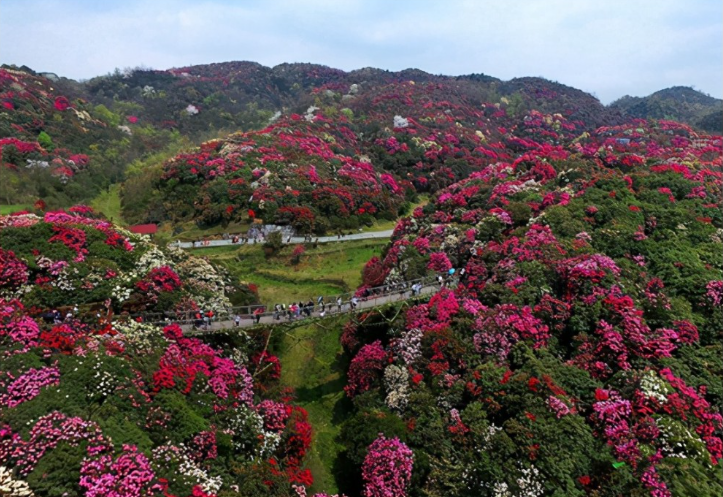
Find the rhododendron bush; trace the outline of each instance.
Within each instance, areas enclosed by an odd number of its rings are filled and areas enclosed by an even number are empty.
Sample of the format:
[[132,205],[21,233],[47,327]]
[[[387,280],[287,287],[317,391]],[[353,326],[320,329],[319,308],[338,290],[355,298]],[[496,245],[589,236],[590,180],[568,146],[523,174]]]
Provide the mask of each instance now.
[[[372,333],[368,319],[347,326],[342,341],[351,358],[346,389],[357,408],[341,437],[350,455],[366,454],[361,468],[347,474],[370,495],[719,495],[722,491],[723,419],[718,408],[723,401],[723,215],[722,139],[698,134],[680,124],[640,122],[604,129],[552,148],[539,139],[547,118],[533,113],[527,123],[540,129],[508,141],[505,148],[519,151],[516,160],[498,160],[436,194],[430,203],[399,223],[384,256],[368,263],[389,284],[400,282],[421,256],[431,277],[455,267],[455,274],[428,302],[407,307],[396,319],[379,321]],[[396,463],[380,463],[373,436],[378,432],[386,442],[396,436],[415,455],[411,479],[405,480]],[[632,137],[626,147],[615,146],[617,137]],[[376,472],[377,463],[386,469],[381,477]]]
[[43,310],[76,305],[106,312],[132,312],[149,311],[169,313],[182,309],[202,306],[216,310],[230,306],[229,296],[248,294],[238,285],[232,284],[228,276],[207,263],[191,258],[179,250],[162,251],[146,242],[140,237],[96,217],[89,207],[77,206],[67,211],[46,212],[43,218],[30,214],[0,217],[0,295],[9,298],[22,296],[25,303]]
[[[215,268],[183,254],[163,251],[142,239],[93,216],[85,207],[47,213],[43,219],[33,215],[0,217],[0,255],[2,282],[0,293],[0,460],[4,477],[38,495],[137,496],[193,496],[290,494],[292,485],[310,486],[314,479],[304,465],[313,434],[305,410],[290,403],[294,392],[278,387],[279,359],[264,349],[266,336],[238,334],[212,344],[185,335],[177,324],[160,327],[135,321],[122,313],[129,309],[175,310],[179,302],[195,302],[209,309],[229,305],[228,297],[233,288]],[[276,365],[272,374],[253,376],[268,364]],[[63,309],[58,317],[48,311]]]

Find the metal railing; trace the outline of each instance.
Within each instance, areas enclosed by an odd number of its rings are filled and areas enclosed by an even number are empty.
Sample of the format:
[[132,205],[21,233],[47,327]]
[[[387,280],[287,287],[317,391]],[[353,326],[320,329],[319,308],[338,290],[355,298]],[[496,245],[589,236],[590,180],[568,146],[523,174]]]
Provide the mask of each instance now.
[[[292,314],[288,306],[280,312],[270,305],[257,305],[239,306],[221,309],[214,309],[214,316],[207,321],[196,316],[200,311],[169,312],[159,313],[122,314],[115,317],[114,321],[133,320],[149,324],[164,325],[174,323],[184,326],[191,326],[202,329],[212,328],[215,323],[229,321],[233,323],[238,315],[244,328],[258,323],[265,318],[271,317],[273,322],[293,321],[299,319],[313,317],[324,317],[357,310],[353,305],[356,292],[345,292],[345,293],[323,297],[324,316],[320,314],[322,306],[317,299],[311,300],[313,306],[306,306],[310,302],[300,303],[299,310],[296,314]],[[458,281],[455,276],[444,278],[440,284],[437,276],[429,276],[411,280],[367,289],[364,296],[356,296],[358,308],[365,309],[377,307],[380,299],[385,298],[389,304],[388,297],[398,296],[398,301],[408,300],[427,292],[431,287],[455,287]],[[416,283],[420,285],[417,292],[412,290]],[[371,301],[373,305],[366,305]],[[268,324],[268,318],[264,324]]]

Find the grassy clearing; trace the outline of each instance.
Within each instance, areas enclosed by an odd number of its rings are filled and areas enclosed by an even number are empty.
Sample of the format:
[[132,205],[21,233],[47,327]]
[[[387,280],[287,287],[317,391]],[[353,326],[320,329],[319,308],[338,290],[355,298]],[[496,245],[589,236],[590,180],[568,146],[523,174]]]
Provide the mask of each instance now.
[[281,303],[290,303],[295,301],[313,299],[320,295],[335,295],[358,287],[361,282],[361,270],[366,262],[375,255],[379,255],[388,240],[362,240],[323,244],[315,248],[307,244],[307,250],[298,265],[291,265],[291,253],[294,246],[286,246],[277,256],[267,259],[264,254],[261,246],[223,247],[214,247],[194,250],[196,255],[208,257],[212,261],[225,266],[238,280],[258,285],[261,302],[268,304]]
[[33,208],[32,204],[11,204],[9,205],[0,205],[0,215],[6,215],[14,212],[26,210],[30,210]]
[[121,206],[120,191],[120,184],[112,184],[107,191],[102,191],[91,203],[91,207],[96,211],[104,214],[106,218],[121,226],[126,224],[123,218]]
[[314,431],[314,440],[307,458],[307,468],[311,470],[314,477],[314,483],[309,493],[324,491],[331,494],[338,493],[338,485],[332,469],[335,461],[344,447],[337,442],[342,423],[351,410],[351,404],[344,394],[343,388],[346,382],[345,375],[346,366],[339,340],[348,315],[333,319],[329,319],[292,330],[282,337],[277,353],[282,363],[282,371],[281,382],[296,389],[297,395],[296,402],[308,411],[309,419]]

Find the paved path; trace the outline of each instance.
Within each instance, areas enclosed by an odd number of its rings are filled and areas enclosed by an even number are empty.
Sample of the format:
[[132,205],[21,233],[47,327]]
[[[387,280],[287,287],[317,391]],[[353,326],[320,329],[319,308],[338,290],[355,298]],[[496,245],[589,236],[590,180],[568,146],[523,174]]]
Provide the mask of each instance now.
[[[418,295],[411,295],[412,291],[408,290],[368,298],[367,300],[360,300],[354,312],[376,308],[391,303],[409,300],[418,296]],[[214,322],[210,330],[196,330],[193,324],[182,324],[181,326],[185,333],[190,334],[205,334],[235,328],[233,320],[224,320],[222,321]],[[308,319],[302,311],[301,317],[289,319],[288,317],[282,317],[278,320],[274,319],[273,313],[264,313],[259,320],[259,325],[276,325]],[[345,302],[342,306],[342,310],[340,313],[336,304],[326,306],[327,310],[325,316],[320,316],[320,312],[316,310],[311,314],[310,318],[327,318],[350,312],[350,302]],[[426,295],[433,293],[440,288],[438,284],[424,286],[420,291],[419,296]],[[245,328],[254,326],[257,324],[254,319],[246,318],[241,320],[240,327]]]
[[[340,313],[336,304],[326,306],[327,311],[323,317],[317,309],[308,317],[302,312],[301,317],[289,319],[286,315],[274,320],[274,312],[266,312],[262,314],[258,322],[253,318],[246,316],[241,320],[239,328],[247,328],[259,325],[276,325],[301,321],[312,318],[328,318],[351,312],[349,301],[342,304],[342,309]],[[410,289],[377,296],[370,297],[365,300],[360,299],[354,313],[383,306],[387,304],[415,299],[421,296],[432,294],[440,289],[440,285],[436,283],[423,286],[418,295],[413,295]],[[225,319],[213,322],[209,330],[198,329],[191,323],[179,323],[185,334],[190,335],[204,335],[236,328],[232,319]]]
[[[393,229],[390,230],[367,232],[338,236],[328,236],[312,237],[312,242],[325,243],[371,239],[386,239],[392,237]],[[240,246],[248,244],[252,245],[261,244],[265,242],[251,239],[246,243],[239,242],[234,244],[231,240],[210,240],[201,243],[194,247],[194,242],[183,242],[170,244],[182,248],[203,248],[234,245]],[[295,244],[308,243],[304,237],[291,237],[290,239],[286,237],[282,240],[284,244]]]

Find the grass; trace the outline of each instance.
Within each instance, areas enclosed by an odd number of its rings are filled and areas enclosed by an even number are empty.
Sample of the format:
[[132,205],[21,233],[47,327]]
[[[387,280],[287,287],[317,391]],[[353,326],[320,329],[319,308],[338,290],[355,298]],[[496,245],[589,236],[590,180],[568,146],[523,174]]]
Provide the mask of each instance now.
[[91,207],[96,211],[104,214],[106,218],[121,226],[126,224],[123,218],[121,207],[120,190],[120,184],[114,184],[109,187],[107,191],[102,191],[91,203]]
[[258,285],[261,302],[267,304],[284,303],[288,304],[295,301],[314,299],[319,295],[331,296],[357,288],[361,283],[361,270],[366,262],[375,255],[379,255],[388,240],[361,240],[321,244],[316,249],[307,244],[307,250],[298,265],[291,265],[291,253],[294,246],[285,246],[277,256],[267,259],[260,245],[235,247],[231,246],[203,248],[192,251],[197,255],[208,257],[211,261],[222,265],[228,269],[232,275],[241,281]]
[[309,493],[317,492],[338,493],[338,485],[332,469],[337,458],[343,447],[337,440],[343,421],[351,411],[351,402],[346,398],[343,388],[346,382],[345,375],[346,366],[339,339],[348,316],[341,316],[294,329],[283,336],[277,353],[282,363],[281,383],[296,389],[297,397],[295,403],[306,409],[314,432],[312,445],[307,457],[306,467],[311,470],[314,477],[314,483]]
[[30,210],[33,208],[32,204],[12,204],[10,205],[0,205],[0,215],[6,215],[14,212],[26,210]]

